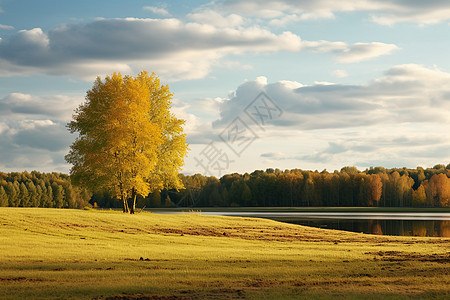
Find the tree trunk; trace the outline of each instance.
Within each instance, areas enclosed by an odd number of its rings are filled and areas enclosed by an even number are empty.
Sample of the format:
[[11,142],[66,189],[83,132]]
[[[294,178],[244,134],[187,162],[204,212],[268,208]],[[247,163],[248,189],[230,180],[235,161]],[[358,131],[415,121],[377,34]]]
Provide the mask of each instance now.
[[123,213],[128,213],[129,211],[128,203],[126,198],[125,198],[123,194],[122,193],[121,199],[122,197],[123,207]]
[[123,213],[127,213],[129,212],[129,208],[127,199],[124,194],[122,183],[120,181],[119,186],[121,198],[123,205]]
[[130,214],[134,214],[135,212],[135,207],[137,195],[137,192],[135,188],[132,188],[132,193],[131,197],[132,203],[130,210]]

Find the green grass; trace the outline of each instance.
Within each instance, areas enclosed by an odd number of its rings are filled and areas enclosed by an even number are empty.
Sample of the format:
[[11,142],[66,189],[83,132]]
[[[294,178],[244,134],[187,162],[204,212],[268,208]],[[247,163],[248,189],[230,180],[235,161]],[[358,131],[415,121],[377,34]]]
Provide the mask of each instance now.
[[425,298],[448,299],[450,292],[450,238],[397,237],[377,236],[312,228],[282,223],[264,219],[205,216],[197,212],[178,215],[163,215],[146,212],[135,215],[129,215],[111,211],[93,211],[25,208],[0,208],[0,299],[52,298],[117,299],[220,299],[240,298],[259,299],[296,299],[300,298],[323,299],[349,298],[354,299],[408,299]]

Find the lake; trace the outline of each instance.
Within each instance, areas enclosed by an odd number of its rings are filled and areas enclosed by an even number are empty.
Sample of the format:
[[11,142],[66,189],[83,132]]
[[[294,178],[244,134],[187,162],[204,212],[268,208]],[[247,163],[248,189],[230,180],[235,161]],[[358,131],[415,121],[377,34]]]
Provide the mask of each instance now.
[[450,213],[391,213],[387,212],[375,213],[343,212],[244,212],[201,212],[205,215],[212,215],[233,216],[266,218],[283,222],[322,228],[342,230],[356,232],[361,232],[369,234],[407,236],[449,237],[450,237]]

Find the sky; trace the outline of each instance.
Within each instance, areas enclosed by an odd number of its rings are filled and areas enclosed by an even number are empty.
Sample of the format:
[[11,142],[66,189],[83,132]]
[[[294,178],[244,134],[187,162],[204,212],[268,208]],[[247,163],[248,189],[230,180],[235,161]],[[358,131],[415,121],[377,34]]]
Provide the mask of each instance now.
[[104,77],[115,72],[135,76],[142,70],[156,73],[174,94],[172,108],[175,115],[186,120],[185,129],[190,149],[182,172],[188,174],[199,173],[218,177],[233,172],[243,173],[270,168],[338,171],[345,166],[355,166],[362,170],[372,166],[416,168],[450,163],[450,2],[442,0],[342,0],[338,1],[316,0],[183,1],[115,0],[80,1],[57,0],[0,0],[0,171],[69,172],[70,166],[63,159],[77,135],[68,133],[66,126],[97,76]]

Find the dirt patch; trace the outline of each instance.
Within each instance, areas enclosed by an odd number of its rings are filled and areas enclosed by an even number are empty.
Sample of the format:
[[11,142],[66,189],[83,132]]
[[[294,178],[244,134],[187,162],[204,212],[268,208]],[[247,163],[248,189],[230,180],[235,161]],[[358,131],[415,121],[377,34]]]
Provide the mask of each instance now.
[[373,275],[368,273],[359,273],[355,274],[350,274],[344,277],[353,278],[368,277],[377,277]]
[[181,235],[185,235],[206,236],[212,236],[216,237],[225,236],[229,236],[229,233],[222,231],[215,231],[210,229],[206,227],[188,228],[184,229],[166,228],[162,227],[159,227],[154,229],[156,234],[157,233],[174,234]]
[[245,299],[245,291],[241,289],[234,289],[220,288],[216,289],[210,290],[204,293],[198,291],[190,290],[183,290],[178,293],[180,294],[168,295],[159,295],[133,294],[126,294],[109,297],[99,296],[92,299],[99,300],[149,300],[176,300],[199,299]]
[[173,295],[167,295],[169,296],[161,295],[155,295],[135,294],[123,294],[125,295],[121,295],[109,297],[104,297],[100,296],[93,299],[101,300],[99,299],[112,300],[178,300],[191,299],[190,297]]
[[248,280],[244,282],[244,286],[249,287],[254,287],[258,288],[265,287],[271,287],[276,286],[280,284],[277,279],[255,279],[251,280]]
[[307,234],[300,228],[282,229],[278,227],[269,227],[265,226],[261,227],[248,226],[226,227],[220,229],[200,226],[188,227],[182,229],[163,227],[154,227],[149,230],[155,233],[172,234],[183,236],[188,235],[195,236],[199,236],[222,237],[226,238],[230,237],[251,240],[280,241],[323,241],[342,242],[342,237],[340,236],[338,241],[335,237],[328,236],[318,237],[316,233]]
[[[207,294],[198,296],[198,299],[218,299],[222,298],[227,299],[242,299],[246,298],[245,295],[245,290],[239,289],[231,289],[221,288],[223,289],[218,289],[210,291]],[[195,296],[194,299],[196,299]]]
[[414,252],[389,251],[388,251],[380,251],[376,252],[367,252],[364,254],[370,254],[374,255],[383,261],[395,262],[402,261],[414,261],[429,262],[446,263],[450,263],[450,256],[448,253],[442,254],[422,254]]
[[44,281],[41,279],[35,279],[23,277],[0,277],[0,282],[39,282]]

